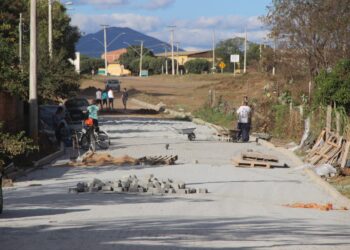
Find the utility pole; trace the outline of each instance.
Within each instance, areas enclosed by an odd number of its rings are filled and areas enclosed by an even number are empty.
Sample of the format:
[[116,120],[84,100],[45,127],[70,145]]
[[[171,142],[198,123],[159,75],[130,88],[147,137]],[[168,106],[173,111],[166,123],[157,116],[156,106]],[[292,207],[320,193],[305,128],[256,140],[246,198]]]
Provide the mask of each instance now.
[[50,59],[52,59],[53,53],[53,46],[52,41],[53,43],[52,32],[52,0],[48,0],[48,41],[49,55]]
[[274,36],[274,55],[273,64],[272,75],[275,76],[276,70],[275,66],[276,62],[276,36]]
[[212,51],[213,57],[213,61],[212,72],[214,75],[214,70],[216,69],[215,56],[215,47],[216,39],[215,30],[213,30],[213,53]]
[[142,40],[135,40],[138,41],[141,43],[140,59],[140,67],[139,65],[140,69],[139,76],[142,77],[142,71],[143,57],[143,49],[144,41]]
[[30,115],[29,119],[30,125],[29,132],[32,139],[36,142],[38,138],[38,113],[37,90],[37,42],[36,19],[36,0],[31,0],[30,5],[30,53],[29,86],[29,97]]
[[178,76],[179,74],[179,42],[176,43],[177,49],[177,65],[176,70]]
[[171,33],[171,50],[172,48],[171,54],[172,52],[171,56],[172,54],[172,75],[175,75],[175,70],[174,55],[174,28],[177,26],[169,26]]
[[166,43],[164,47],[165,51],[165,70],[167,76],[168,74],[168,62],[167,58],[168,60],[167,55],[167,46]]
[[245,29],[245,35],[244,50],[244,73],[246,73],[247,59],[247,32]]
[[22,64],[22,32],[23,28],[22,19],[22,13],[20,13],[19,28],[19,62],[21,66]]
[[107,30],[108,25],[100,25],[103,27],[104,31],[104,53],[105,69],[105,76],[109,75],[108,74],[108,70],[107,55],[107,33],[106,28]]

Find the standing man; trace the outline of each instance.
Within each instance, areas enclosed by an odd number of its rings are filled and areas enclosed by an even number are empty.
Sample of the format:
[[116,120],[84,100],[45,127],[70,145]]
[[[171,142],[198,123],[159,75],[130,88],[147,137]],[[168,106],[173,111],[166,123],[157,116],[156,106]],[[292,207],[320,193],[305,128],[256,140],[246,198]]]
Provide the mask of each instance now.
[[126,110],[127,106],[128,96],[127,90],[125,87],[124,90],[122,94],[122,101],[124,106],[124,110]]
[[102,92],[100,88],[98,90],[97,88],[96,95],[96,105],[100,105],[100,106],[102,110]]
[[108,92],[108,96],[109,106],[110,110],[114,109],[114,94],[112,89],[109,89]]
[[236,139],[242,139],[242,142],[247,142],[249,141],[250,123],[251,109],[248,105],[248,103],[245,98],[245,100],[242,105],[237,111],[238,119],[238,128],[240,131],[237,137],[239,137]]

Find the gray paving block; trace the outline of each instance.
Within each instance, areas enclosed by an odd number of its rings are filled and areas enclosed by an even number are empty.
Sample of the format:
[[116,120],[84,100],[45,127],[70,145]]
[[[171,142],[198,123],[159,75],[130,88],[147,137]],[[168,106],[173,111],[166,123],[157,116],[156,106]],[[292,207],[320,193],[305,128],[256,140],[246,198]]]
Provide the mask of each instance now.
[[204,194],[209,192],[208,191],[206,188],[197,188],[197,193],[199,193],[203,194],[204,192]]
[[84,182],[79,182],[77,185],[76,190],[77,188],[77,192],[87,192],[88,190],[88,184]]
[[89,192],[98,192],[99,191],[99,187],[89,187]]
[[171,188],[171,185],[168,183],[163,183],[162,182],[161,187],[167,189]]
[[123,192],[123,188],[121,187],[115,187],[114,186],[113,191],[119,193]]
[[130,187],[128,190],[128,192],[134,192],[132,193],[137,192],[139,191],[137,187],[136,188],[134,187]]
[[122,181],[121,184],[123,188],[129,188],[130,186],[130,182],[128,181]]
[[102,187],[102,191],[108,192],[109,191],[113,191],[113,187],[109,185],[106,185]]
[[176,190],[176,193],[179,194],[188,194],[188,189],[180,189]]
[[194,188],[190,188],[192,189],[189,189],[189,193],[192,194],[196,193],[198,191]]
[[77,188],[69,188],[68,192],[71,193],[78,193],[78,192]]
[[153,182],[154,187],[157,188],[161,188],[161,183],[158,182],[158,181],[154,181],[156,182]]
[[155,187],[153,183],[148,183],[146,187],[148,188],[146,189],[153,188]]

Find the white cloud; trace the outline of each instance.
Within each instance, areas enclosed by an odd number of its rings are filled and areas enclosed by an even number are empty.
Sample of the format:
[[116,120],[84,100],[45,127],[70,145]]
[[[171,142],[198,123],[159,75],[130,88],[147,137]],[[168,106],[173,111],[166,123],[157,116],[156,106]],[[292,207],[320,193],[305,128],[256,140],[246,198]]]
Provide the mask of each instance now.
[[116,13],[109,15],[91,15],[75,14],[72,16],[73,24],[78,26],[81,30],[87,33],[95,32],[101,29],[100,24],[108,24],[117,27],[128,27],[159,39],[165,42],[169,42],[170,32],[166,27],[169,25],[176,25],[175,34],[175,41],[180,42],[180,47],[184,48],[211,49],[212,43],[213,30],[215,30],[217,42],[238,36],[243,37],[245,28],[247,28],[248,40],[258,42],[263,40],[266,36],[268,32],[265,28],[264,30],[260,21],[257,17],[244,17],[231,15],[229,16],[202,17],[192,20],[187,19],[168,21],[170,20],[163,20],[155,16],[146,16],[129,13]]
[[96,5],[100,8],[106,8],[118,6],[127,5],[131,2],[128,0],[78,0],[74,2],[74,4],[83,5],[89,4],[92,5]]
[[140,6],[142,8],[153,10],[158,9],[162,9],[167,8],[173,4],[174,4],[176,0],[150,0],[149,2]]
[[145,32],[149,32],[158,29],[160,22],[159,17],[149,16],[143,16],[129,13],[125,14],[116,13],[109,15],[104,14],[98,15],[90,15],[76,14],[72,15],[72,24],[78,26],[82,32],[90,33],[95,32],[99,30],[101,24],[107,24],[113,27],[126,27],[134,29],[138,31]]

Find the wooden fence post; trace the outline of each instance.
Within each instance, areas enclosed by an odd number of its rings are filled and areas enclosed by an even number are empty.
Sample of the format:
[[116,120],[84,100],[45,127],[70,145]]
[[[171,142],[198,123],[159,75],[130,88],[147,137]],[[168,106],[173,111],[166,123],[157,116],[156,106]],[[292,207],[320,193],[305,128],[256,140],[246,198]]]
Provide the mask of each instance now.
[[[329,105],[327,107],[326,123],[326,132],[329,133],[331,131],[332,117],[332,107],[333,106]],[[328,133],[326,136],[327,137],[328,137]]]
[[341,131],[340,117],[340,114],[337,110],[336,112],[336,131],[339,136]]

